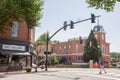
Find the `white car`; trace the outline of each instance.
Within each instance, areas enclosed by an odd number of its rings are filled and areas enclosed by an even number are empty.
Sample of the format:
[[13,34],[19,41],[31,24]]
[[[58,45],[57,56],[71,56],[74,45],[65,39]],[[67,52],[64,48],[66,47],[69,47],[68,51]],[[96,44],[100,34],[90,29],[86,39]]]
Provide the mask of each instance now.
[[37,67],[37,65],[33,63],[32,62],[32,67],[35,68]]
[[119,61],[116,65],[117,68],[120,68],[120,63]]

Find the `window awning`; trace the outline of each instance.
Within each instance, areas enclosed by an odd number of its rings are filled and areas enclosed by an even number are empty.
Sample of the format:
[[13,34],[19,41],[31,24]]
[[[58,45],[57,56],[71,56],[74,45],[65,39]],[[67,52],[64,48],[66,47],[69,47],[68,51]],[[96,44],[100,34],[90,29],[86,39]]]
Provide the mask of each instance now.
[[32,55],[28,52],[19,52],[7,51],[0,51],[2,55],[20,55],[27,56]]

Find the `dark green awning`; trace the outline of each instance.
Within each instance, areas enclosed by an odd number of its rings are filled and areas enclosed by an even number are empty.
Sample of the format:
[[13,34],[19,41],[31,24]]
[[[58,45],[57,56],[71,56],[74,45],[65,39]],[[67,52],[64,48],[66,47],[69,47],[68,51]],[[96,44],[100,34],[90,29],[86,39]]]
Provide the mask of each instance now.
[[27,56],[32,55],[28,52],[20,52],[14,51],[16,52],[10,51],[0,51],[2,55],[20,55]]

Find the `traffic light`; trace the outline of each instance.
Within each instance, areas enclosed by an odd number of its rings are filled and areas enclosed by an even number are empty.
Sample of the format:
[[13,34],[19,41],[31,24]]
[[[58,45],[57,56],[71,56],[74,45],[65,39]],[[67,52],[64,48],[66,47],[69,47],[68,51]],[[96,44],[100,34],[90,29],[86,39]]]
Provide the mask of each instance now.
[[95,23],[95,15],[93,14],[91,14],[91,23]]
[[64,32],[66,30],[67,26],[67,21],[65,21],[63,25],[64,29]]
[[81,45],[83,42],[83,41],[81,37],[79,37],[80,43]]
[[74,26],[74,22],[72,21],[70,21],[70,29],[71,29],[75,28],[72,26]]

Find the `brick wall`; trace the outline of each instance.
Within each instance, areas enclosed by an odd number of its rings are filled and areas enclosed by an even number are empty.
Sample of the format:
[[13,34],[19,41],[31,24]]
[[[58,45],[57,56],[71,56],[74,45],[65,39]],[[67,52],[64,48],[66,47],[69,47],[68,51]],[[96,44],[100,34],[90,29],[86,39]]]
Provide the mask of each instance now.
[[[18,36],[17,37],[12,37],[12,28],[10,27],[7,30],[5,30],[5,33],[2,34],[0,34],[0,38],[11,39],[11,40],[21,40],[22,41],[34,42],[34,37],[36,36],[34,35],[31,37],[31,31],[35,29],[29,29],[24,21],[23,23],[19,23],[18,26],[20,27],[18,28]],[[33,33],[34,34],[34,33]]]

